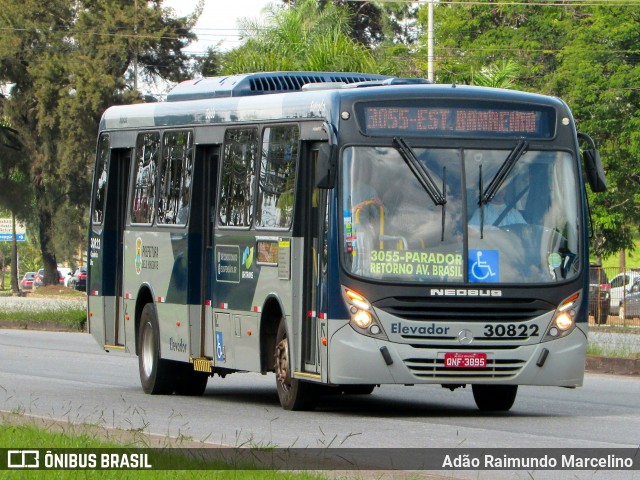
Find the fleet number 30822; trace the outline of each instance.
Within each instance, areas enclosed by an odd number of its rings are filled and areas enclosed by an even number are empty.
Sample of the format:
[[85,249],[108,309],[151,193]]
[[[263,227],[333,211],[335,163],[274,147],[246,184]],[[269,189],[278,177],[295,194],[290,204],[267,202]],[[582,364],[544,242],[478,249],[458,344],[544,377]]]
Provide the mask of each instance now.
[[539,327],[536,325],[514,324],[488,324],[484,326],[484,337],[534,337],[539,336]]

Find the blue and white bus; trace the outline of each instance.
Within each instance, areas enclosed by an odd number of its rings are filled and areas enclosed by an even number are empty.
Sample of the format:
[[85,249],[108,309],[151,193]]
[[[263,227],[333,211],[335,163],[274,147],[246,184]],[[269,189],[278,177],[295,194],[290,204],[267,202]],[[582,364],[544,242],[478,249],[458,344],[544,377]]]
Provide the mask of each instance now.
[[141,384],[146,393],[201,395],[210,376],[244,372],[272,373],[283,409],[312,409],[320,395],[331,393],[369,394],[381,384],[440,384],[451,389],[471,385],[476,405],[483,410],[510,410],[520,385],[576,387],[583,383],[587,337],[588,222],[584,174],[595,192],[605,188],[599,156],[589,136],[578,133],[568,106],[558,98],[514,91],[454,85],[435,85],[424,81],[374,75],[315,72],[275,72],[200,79],[177,85],[165,102],[109,107],[100,124],[91,211],[88,294],[89,330],[105,350],[122,350],[138,356]]

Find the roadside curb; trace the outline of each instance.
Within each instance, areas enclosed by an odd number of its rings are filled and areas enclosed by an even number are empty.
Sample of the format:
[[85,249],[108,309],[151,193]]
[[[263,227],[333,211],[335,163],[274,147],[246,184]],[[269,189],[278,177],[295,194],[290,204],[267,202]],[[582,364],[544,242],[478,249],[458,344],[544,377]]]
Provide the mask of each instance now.
[[605,357],[592,355],[588,355],[586,361],[586,371],[594,373],[602,373],[620,375],[627,375],[640,376],[640,359],[628,358]]

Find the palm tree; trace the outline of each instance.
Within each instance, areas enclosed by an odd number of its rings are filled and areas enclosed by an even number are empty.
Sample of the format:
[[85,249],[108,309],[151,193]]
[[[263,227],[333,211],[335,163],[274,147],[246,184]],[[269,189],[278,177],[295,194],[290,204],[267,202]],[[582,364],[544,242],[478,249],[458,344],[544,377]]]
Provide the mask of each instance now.
[[264,23],[258,23],[247,20],[241,23],[241,37],[246,41],[243,45],[229,52],[224,58],[222,72],[226,74],[261,71],[300,70],[319,71],[323,70],[371,72],[375,72],[375,63],[369,51],[350,37],[349,16],[347,10],[329,3],[321,10],[315,0],[303,0],[294,4],[289,8],[273,5],[268,8],[268,14]]
[[511,60],[505,60],[483,68],[478,72],[472,72],[471,77],[471,84],[481,86],[500,88],[514,88],[520,69],[517,63]]

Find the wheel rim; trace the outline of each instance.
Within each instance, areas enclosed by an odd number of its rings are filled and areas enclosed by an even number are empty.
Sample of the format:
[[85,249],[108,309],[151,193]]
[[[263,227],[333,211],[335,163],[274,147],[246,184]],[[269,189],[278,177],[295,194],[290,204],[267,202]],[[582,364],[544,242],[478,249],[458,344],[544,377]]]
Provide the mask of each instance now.
[[146,377],[150,377],[152,373],[154,366],[154,337],[152,333],[152,327],[150,323],[146,323],[143,330],[142,353],[141,351],[143,368]]
[[289,357],[288,344],[286,336],[280,341],[276,347],[275,360],[275,367],[276,379],[283,389],[288,390],[290,386]]

